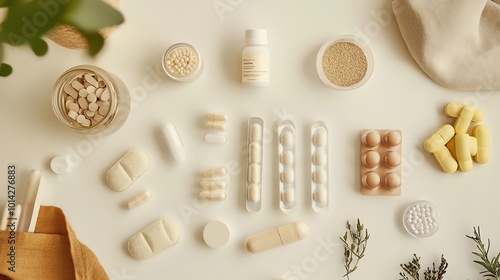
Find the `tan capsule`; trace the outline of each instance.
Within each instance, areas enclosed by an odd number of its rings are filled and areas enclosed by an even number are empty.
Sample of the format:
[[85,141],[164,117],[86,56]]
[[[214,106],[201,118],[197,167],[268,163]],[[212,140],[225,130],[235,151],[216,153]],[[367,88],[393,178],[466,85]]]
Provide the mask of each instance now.
[[135,207],[144,203],[151,198],[151,194],[149,191],[145,191],[131,198],[127,203],[127,207],[130,209],[134,208]]
[[227,173],[227,171],[225,167],[213,167],[215,168],[205,169],[201,171],[201,176],[205,178],[211,178],[222,177],[226,175]]
[[305,238],[308,234],[309,229],[305,223],[301,222],[295,222],[275,228],[259,233],[253,235],[247,238],[245,242],[245,247],[248,251],[252,253],[256,253],[271,249],[277,247],[289,244],[300,240]]
[[327,201],[328,196],[327,192],[326,187],[320,187],[314,192],[313,197],[314,201],[319,204],[325,204]]
[[294,174],[294,170],[290,168],[281,173],[280,179],[282,183],[287,184],[293,184],[295,178]]
[[251,142],[260,142],[262,139],[262,126],[258,123],[254,123],[250,126],[249,133],[249,138]]
[[443,146],[437,151],[433,154],[436,160],[440,166],[443,171],[447,173],[455,173],[458,168],[458,164],[456,160],[451,153],[449,149],[445,146]]
[[294,161],[294,155],[292,151],[285,151],[280,154],[280,160],[281,164],[286,165],[284,166],[289,166],[293,165]]
[[472,135],[477,139],[477,153],[474,157],[474,160],[478,163],[482,163],[480,164],[487,163],[490,159],[490,135],[489,128],[485,125],[479,125],[474,127],[472,131]]
[[222,201],[226,199],[226,194],[222,191],[201,191],[199,194],[199,199],[202,200],[218,201]]
[[455,134],[455,131],[452,125],[447,124],[442,126],[436,131],[428,138],[425,140],[424,144],[424,148],[427,152],[432,153],[433,153],[439,150],[443,147],[452,139]]
[[225,181],[223,180],[202,180],[199,185],[201,189],[210,190],[220,190],[226,188],[227,185]]
[[261,166],[258,164],[250,164],[248,168],[248,177],[247,179],[249,184],[260,184],[261,178]]
[[100,100],[105,101],[105,102],[109,100],[110,98],[110,93],[107,87],[102,93],[100,97]]
[[287,205],[291,205],[294,204],[295,200],[295,193],[294,188],[288,188],[286,189],[285,189],[282,195],[282,199],[283,203]]
[[325,170],[321,169],[314,171],[313,174],[312,179],[315,184],[320,184],[318,185],[325,184],[327,181],[327,173]]
[[262,154],[261,147],[260,143],[256,142],[252,142],[249,146],[249,163],[260,163],[262,159]]
[[253,203],[257,203],[260,201],[261,195],[260,184],[252,184],[248,186],[247,193],[247,198],[249,202]]
[[322,166],[326,165],[327,161],[327,157],[325,152],[319,151],[318,151],[314,153],[312,157],[312,163],[315,165]]
[[77,80],[73,80],[71,83],[71,86],[77,91],[79,91],[85,87]]
[[209,121],[214,122],[218,121],[220,122],[224,122],[228,120],[228,116],[224,114],[214,113],[210,113],[206,114],[206,120]]
[[312,143],[317,147],[325,147],[327,144],[327,133],[324,131],[320,130],[313,135],[313,138]]
[[473,163],[471,155],[470,148],[469,135],[467,134],[457,134],[455,137],[455,143],[456,155],[458,163],[458,166],[461,171],[467,172],[471,170],[473,166]]
[[463,134],[467,133],[467,131],[472,121],[473,116],[474,114],[474,110],[471,106],[465,105],[462,110],[459,116],[456,120],[454,126],[454,127],[456,134]]
[[280,142],[284,147],[289,148],[293,146],[294,138],[293,133],[290,131],[283,131],[280,136]]
[[[447,116],[457,118],[461,113],[463,108],[466,105],[458,102],[449,102],[445,107],[445,113]],[[484,120],[484,113],[481,109],[475,108],[474,109],[474,113],[472,118],[472,122],[480,122]]]
[[206,129],[222,131],[226,130],[226,124],[222,122],[206,121],[204,126]]

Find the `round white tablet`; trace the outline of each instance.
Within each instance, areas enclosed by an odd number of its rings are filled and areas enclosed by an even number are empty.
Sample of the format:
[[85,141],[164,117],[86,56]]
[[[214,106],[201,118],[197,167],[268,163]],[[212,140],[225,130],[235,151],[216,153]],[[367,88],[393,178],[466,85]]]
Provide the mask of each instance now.
[[230,234],[229,229],[226,224],[220,221],[210,221],[205,227],[203,231],[203,238],[206,244],[210,247],[215,248],[219,248],[223,246],[228,242]]
[[69,164],[67,159],[63,156],[55,156],[51,161],[50,166],[52,171],[56,174],[60,175],[68,173],[70,170]]

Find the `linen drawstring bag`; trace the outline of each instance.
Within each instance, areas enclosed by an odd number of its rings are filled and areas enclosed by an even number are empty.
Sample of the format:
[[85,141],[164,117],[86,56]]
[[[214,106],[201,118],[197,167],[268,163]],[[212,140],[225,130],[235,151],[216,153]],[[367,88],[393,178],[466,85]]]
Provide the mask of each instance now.
[[401,33],[411,55],[426,74],[434,81],[448,88],[460,90],[489,90],[500,89],[500,0],[491,1],[487,0],[393,0],[392,6]]
[[[34,233],[20,232],[15,233],[15,244],[9,244],[10,231],[0,231],[0,258],[2,265],[0,265],[0,279],[23,280],[73,280],[107,280],[109,279],[99,261],[92,251],[78,240],[61,209],[53,206],[41,206],[36,226]],[[7,262],[11,258],[7,255],[12,251],[10,246],[15,246],[15,271],[8,270],[13,266]]]

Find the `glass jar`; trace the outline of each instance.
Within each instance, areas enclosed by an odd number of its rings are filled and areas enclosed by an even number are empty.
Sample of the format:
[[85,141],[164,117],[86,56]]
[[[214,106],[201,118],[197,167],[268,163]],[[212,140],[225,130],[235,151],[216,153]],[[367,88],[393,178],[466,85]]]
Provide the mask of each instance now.
[[55,83],[52,95],[52,104],[53,110],[58,120],[65,126],[75,132],[82,134],[95,134],[100,133],[109,134],[118,130],[125,122],[129,114],[131,102],[129,92],[126,86],[121,79],[109,72],[101,68],[90,65],[80,65],[69,69],[63,73]]
[[168,48],[164,54],[162,61],[162,65],[165,72],[171,79],[181,82],[190,82],[196,80],[203,72],[204,64],[202,56],[192,45],[185,43],[177,43]]

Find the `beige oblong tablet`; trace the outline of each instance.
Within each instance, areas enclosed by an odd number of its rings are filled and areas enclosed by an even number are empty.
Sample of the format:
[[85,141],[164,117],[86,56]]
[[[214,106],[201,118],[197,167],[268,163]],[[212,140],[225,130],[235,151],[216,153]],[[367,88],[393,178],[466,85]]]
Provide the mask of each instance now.
[[132,257],[138,260],[143,260],[152,257],[165,249],[174,245],[178,242],[180,235],[180,231],[178,225],[170,219],[161,219],[157,220],[129,239],[127,248]]
[[489,128],[485,125],[478,125],[473,128],[472,132],[473,138],[474,136],[477,140],[477,152],[475,156],[474,155],[474,160],[478,163],[482,163],[480,164],[487,163],[490,159],[490,135]]
[[127,152],[124,156],[109,169],[106,174],[106,182],[110,188],[116,191],[122,191],[128,189],[138,178],[144,174],[149,167],[149,160],[146,154],[142,151],[136,148],[133,148]]
[[428,138],[425,140],[424,144],[424,148],[427,152],[432,153],[433,153],[439,150],[446,145],[446,143],[450,141],[453,137],[455,135],[455,131],[452,125],[447,124],[442,126],[436,131]]
[[305,223],[301,222],[294,222],[289,224],[288,224],[275,228],[250,236],[245,242],[245,247],[249,252],[256,253],[271,249],[277,247],[289,244],[303,239],[307,236],[309,231],[308,227]]

